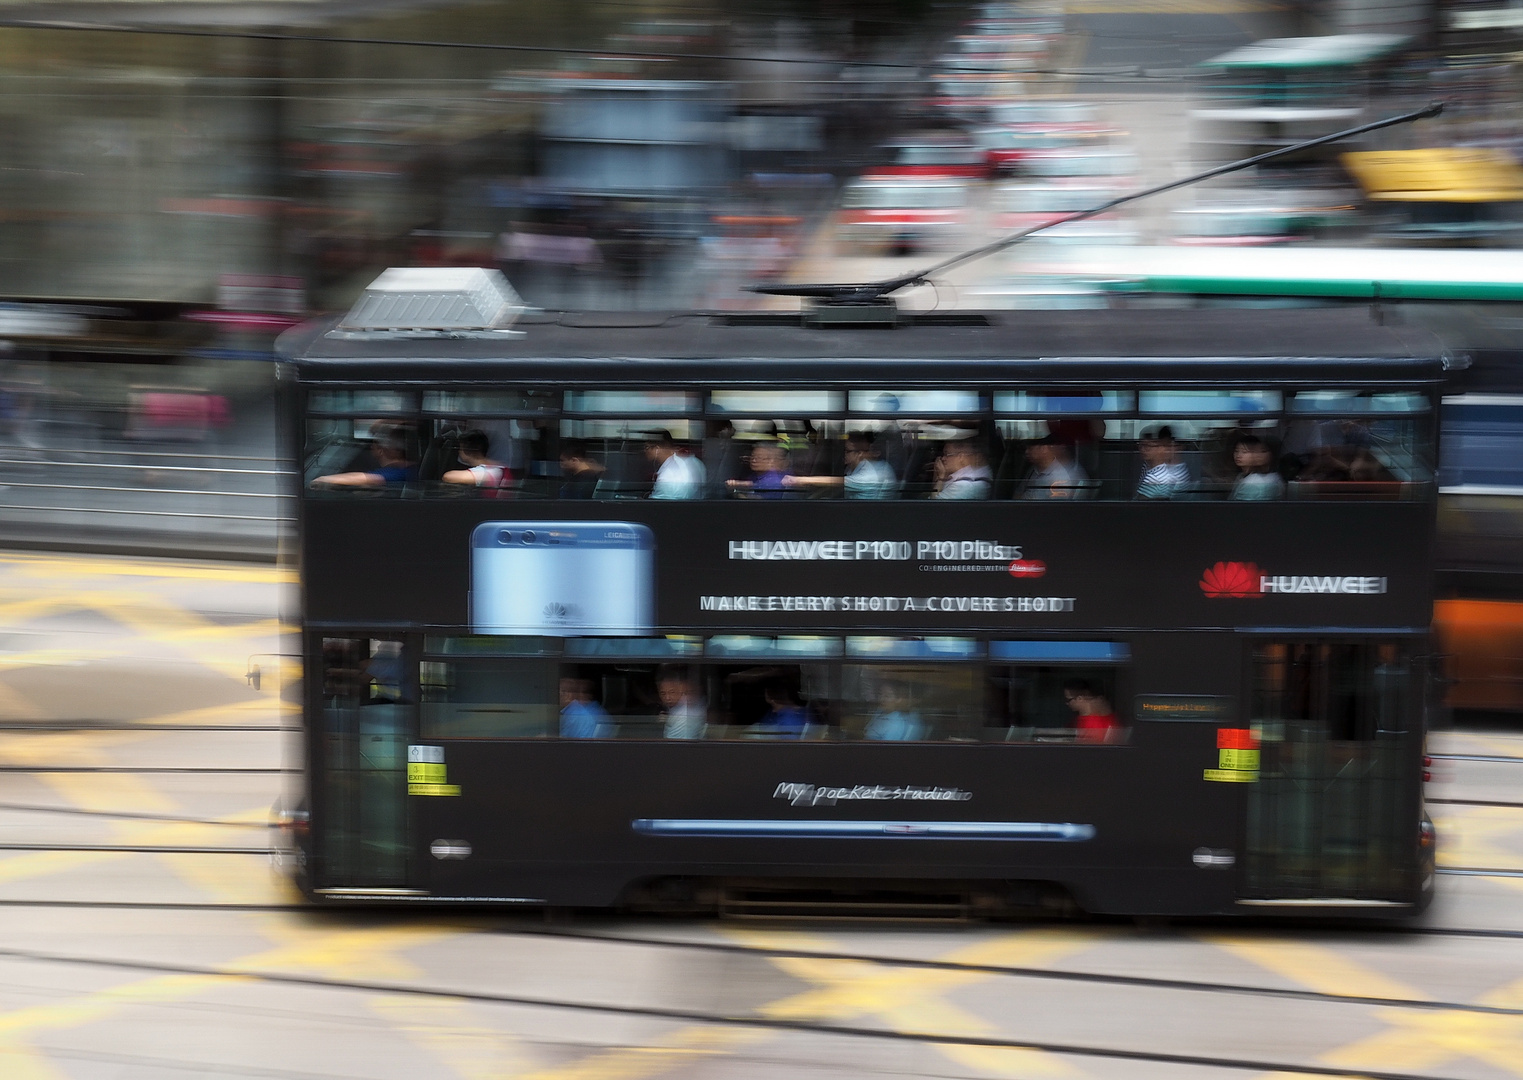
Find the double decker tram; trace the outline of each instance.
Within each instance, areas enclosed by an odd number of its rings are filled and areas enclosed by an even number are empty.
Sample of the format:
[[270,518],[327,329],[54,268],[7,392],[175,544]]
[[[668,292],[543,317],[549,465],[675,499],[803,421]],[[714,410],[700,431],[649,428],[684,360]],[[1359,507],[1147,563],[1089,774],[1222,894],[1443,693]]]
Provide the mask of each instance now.
[[1436,338],[1377,325],[1365,311],[1121,310],[903,316],[871,328],[831,314],[521,316],[511,331],[401,331],[418,323],[377,317],[373,295],[346,318],[305,325],[281,339],[289,417],[305,458],[299,525],[307,776],[298,878],[310,898],[782,911],[861,903],[902,911],[1070,908],[1130,914],[1413,913],[1432,895],[1434,836],[1423,807],[1424,730],[1428,720],[1436,416],[1445,363]]

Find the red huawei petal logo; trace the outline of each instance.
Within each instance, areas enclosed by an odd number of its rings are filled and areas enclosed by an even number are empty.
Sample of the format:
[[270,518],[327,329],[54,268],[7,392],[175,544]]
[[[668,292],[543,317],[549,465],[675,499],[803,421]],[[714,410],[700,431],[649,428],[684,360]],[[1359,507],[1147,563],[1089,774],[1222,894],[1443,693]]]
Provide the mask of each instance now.
[[1254,563],[1219,562],[1205,572],[1199,583],[1201,589],[1206,596],[1212,598],[1234,598],[1259,597],[1263,595],[1260,586],[1261,571]]

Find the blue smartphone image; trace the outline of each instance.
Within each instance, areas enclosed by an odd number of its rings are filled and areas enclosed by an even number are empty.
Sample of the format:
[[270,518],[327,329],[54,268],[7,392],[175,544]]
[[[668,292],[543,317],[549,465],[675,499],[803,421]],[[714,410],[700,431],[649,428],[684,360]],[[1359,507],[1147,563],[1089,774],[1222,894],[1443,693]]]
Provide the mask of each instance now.
[[471,536],[471,632],[482,634],[561,636],[596,635],[631,636],[651,633],[654,622],[654,536],[645,525],[614,521],[497,521],[478,524]]

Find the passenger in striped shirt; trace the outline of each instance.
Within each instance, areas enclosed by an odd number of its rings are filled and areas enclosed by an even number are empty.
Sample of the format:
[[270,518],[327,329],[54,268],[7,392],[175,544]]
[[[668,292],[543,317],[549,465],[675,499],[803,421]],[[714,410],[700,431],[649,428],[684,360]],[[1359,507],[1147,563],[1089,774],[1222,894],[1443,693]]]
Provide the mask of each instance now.
[[1143,465],[1143,472],[1136,491],[1137,499],[1166,499],[1179,497],[1190,488],[1191,479],[1188,467],[1180,458],[1172,427],[1164,425],[1151,432],[1145,432],[1139,441],[1139,452]]

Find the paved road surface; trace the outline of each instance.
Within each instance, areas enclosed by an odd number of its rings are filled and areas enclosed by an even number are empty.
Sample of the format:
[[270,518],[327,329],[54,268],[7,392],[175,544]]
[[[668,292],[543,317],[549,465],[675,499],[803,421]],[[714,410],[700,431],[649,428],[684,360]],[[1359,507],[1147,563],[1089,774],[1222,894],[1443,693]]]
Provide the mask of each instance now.
[[1194,925],[1145,929],[1118,922],[1011,925],[774,924],[609,917],[547,922],[540,914],[318,913],[303,909],[266,859],[264,821],[293,764],[275,677],[253,690],[242,677],[252,655],[278,652],[279,572],[258,567],[0,554],[0,881],[0,1075],[9,1080],[133,1080],[222,1077],[418,1080],[844,1077],[1214,1078],[1306,1075],[1489,1078],[1523,1076],[1523,808],[1523,735],[1501,733],[1442,734],[1433,795],[1477,804],[1439,804],[1445,867],[1485,873],[1444,875],[1436,909],[1417,926],[1363,931]]

